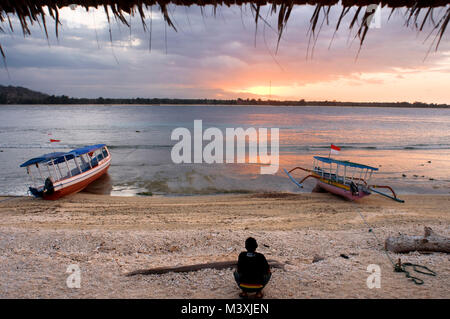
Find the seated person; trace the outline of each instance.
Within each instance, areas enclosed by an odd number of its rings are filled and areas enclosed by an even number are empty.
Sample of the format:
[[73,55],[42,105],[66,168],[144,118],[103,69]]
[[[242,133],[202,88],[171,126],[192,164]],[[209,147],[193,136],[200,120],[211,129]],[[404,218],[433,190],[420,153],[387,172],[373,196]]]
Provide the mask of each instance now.
[[255,239],[249,236],[245,242],[245,247],[248,252],[241,252],[238,259],[237,271],[234,272],[235,279],[239,287],[243,291],[238,295],[244,298],[248,296],[247,292],[256,292],[256,298],[263,298],[262,290],[271,278],[271,274],[270,267],[264,255],[256,252],[258,245]]

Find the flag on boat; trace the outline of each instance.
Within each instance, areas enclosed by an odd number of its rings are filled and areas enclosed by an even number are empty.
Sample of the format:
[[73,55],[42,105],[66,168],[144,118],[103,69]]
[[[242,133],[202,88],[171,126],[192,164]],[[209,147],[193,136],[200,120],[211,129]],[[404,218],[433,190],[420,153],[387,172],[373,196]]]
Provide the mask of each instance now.
[[335,155],[339,154],[340,149],[341,151],[340,147],[334,146],[336,145],[331,144],[330,154],[331,152],[331,154],[335,154]]
[[50,139],[51,144],[53,142],[60,142],[60,140],[56,139]]

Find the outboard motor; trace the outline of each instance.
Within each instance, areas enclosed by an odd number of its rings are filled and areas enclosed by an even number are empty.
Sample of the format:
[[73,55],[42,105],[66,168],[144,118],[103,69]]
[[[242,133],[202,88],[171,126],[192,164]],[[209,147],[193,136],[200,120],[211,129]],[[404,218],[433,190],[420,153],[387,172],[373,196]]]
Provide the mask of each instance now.
[[43,191],[39,191],[39,190],[33,187],[29,187],[29,190],[32,195],[38,198],[42,198],[43,196]]

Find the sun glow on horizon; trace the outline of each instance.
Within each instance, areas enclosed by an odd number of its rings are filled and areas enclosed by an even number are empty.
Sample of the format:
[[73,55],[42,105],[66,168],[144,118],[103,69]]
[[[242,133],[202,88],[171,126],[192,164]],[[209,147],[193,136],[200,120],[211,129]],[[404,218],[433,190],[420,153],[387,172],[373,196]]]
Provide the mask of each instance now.
[[[241,89],[223,87],[224,91],[237,98],[241,94],[245,96],[251,96],[255,98],[281,100],[298,100],[321,101],[326,100],[330,101],[367,102],[407,102],[450,103],[447,88],[449,70],[444,62],[444,67],[427,69],[396,69],[389,72],[378,72],[354,73],[333,79],[300,84],[296,82],[291,85],[275,86],[254,85],[245,86]],[[247,80],[252,83],[252,78]],[[257,79],[253,82],[261,82]]]
[[268,86],[252,86],[242,89],[235,89],[229,90],[232,92],[238,94],[250,94],[260,96],[261,98],[282,97],[287,95],[293,89],[289,86],[274,86],[276,87]]

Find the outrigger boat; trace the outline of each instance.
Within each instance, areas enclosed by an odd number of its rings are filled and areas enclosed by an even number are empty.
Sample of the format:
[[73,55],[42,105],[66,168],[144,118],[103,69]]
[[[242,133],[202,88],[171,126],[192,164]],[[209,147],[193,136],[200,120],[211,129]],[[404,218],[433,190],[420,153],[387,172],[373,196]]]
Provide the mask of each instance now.
[[[394,191],[390,186],[380,185],[370,185],[369,181],[374,171],[378,171],[378,168],[343,160],[338,160],[328,157],[314,156],[313,170],[300,167],[296,167],[288,171],[283,169],[294,184],[303,189],[303,182],[309,178],[315,178],[317,181],[316,187],[313,191],[326,191],[343,197],[351,201],[360,199],[371,194],[373,192],[389,198],[399,202],[405,202],[399,199]],[[294,170],[304,170],[310,174],[298,182],[291,174]],[[381,188],[387,189],[393,194],[390,195],[374,189]]]
[[[79,192],[101,176],[106,173],[111,163],[111,156],[108,149],[105,144],[98,144],[75,149],[69,152],[56,152],[47,154],[31,159],[20,165],[20,167],[26,167],[27,173],[30,177],[33,185],[29,187],[29,190],[34,196],[49,200],[55,200],[63,196]],[[37,171],[37,178],[31,173],[34,166]]]

